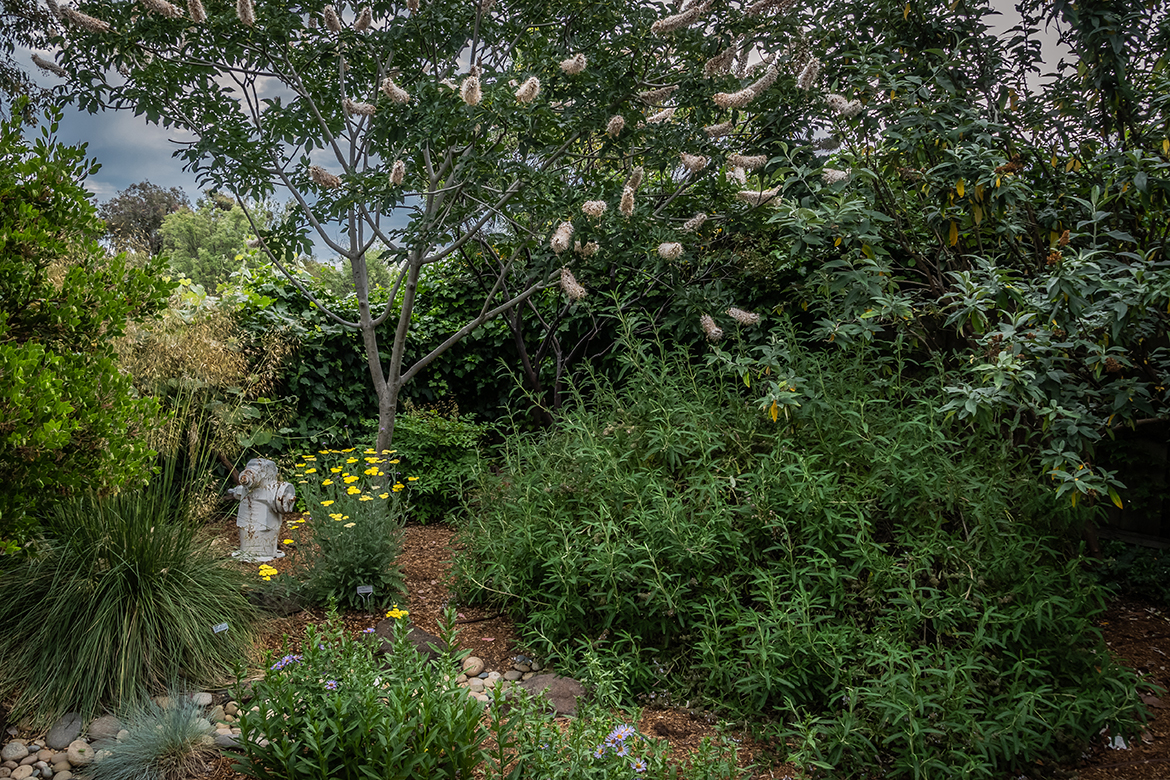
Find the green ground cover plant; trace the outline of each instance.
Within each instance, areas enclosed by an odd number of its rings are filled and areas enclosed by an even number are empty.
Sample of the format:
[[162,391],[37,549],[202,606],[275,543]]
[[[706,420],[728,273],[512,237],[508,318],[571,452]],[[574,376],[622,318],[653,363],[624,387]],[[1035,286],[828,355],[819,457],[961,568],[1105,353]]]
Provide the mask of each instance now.
[[[391,665],[384,669],[373,655],[371,642],[363,636],[346,634],[334,611],[329,621],[321,627],[308,627],[302,652],[272,659],[265,677],[254,686],[258,709],[241,713],[244,758],[236,769],[257,780],[318,780],[325,777],[346,780],[429,778],[469,778],[478,762],[486,733],[480,724],[482,706],[454,684],[457,657],[452,650],[438,665],[423,658],[407,639],[406,613],[398,611]],[[451,613],[441,632],[452,648],[454,617]]]
[[[192,685],[223,685],[241,659],[247,659],[253,645],[253,610],[244,597],[242,577],[213,550],[194,514],[202,483],[180,483],[176,477],[176,458],[172,457],[146,487],[104,497],[84,495],[58,503],[44,520],[44,538],[34,551],[0,577],[0,697],[14,696],[12,716],[45,726],[71,708],[88,717],[103,708],[125,707],[180,680]],[[226,622],[225,632],[212,628]]]
[[[296,484],[304,516],[291,524],[294,537],[304,537],[312,542],[303,545],[307,569],[305,573],[305,594],[323,604],[331,601],[352,608],[385,607],[401,595],[404,580],[396,562],[402,547],[403,503],[402,494],[416,478],[402,476],[398,469],[400,461],[391,450],[378,455],[373,449],[352,448],[328,449],[297,459],[291,480]],[[358,595],[358,586],[372,586],[372,594]],[[302,526],[307,527],[308,535],[299,533]]]
[[633,695],[693,696],[728,717],[763,719],[773,736],[792,741],[791,760],[849,777],[880,769],[888,777],[991,777],[1006,769],[1068,755],[1105,729],[1131,732],[1140,720],[1136,677],[1111,659],[1091,619],[1103,609],[1103,591],[1083,574],[1064,533],[1084,517],[1053,496],[1003,442],[947,421],[935,402],[945,375],[903,360],[897,343],[886,345],[888,358],[867,347],[823,354],[800,349],[793,338],[772,345],[785,386],[784,403],[761,411],[733,379],[666,349],[626,342],[623,390],[602,379],[554,433],[511,440],[499,476],[484,475],[480,504],[464,525],[466,553],[457,566],[461,589],[468,598],[495,601],[513,612],[533,650],[555,659],[581,658],[585,649],[630,664],[627,686]]

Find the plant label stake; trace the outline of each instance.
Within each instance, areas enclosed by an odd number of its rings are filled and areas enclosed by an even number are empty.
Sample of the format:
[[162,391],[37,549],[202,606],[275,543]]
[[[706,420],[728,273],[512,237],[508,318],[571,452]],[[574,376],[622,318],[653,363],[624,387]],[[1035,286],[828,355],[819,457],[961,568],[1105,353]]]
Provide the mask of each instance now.
[[366,605],[368,612],[369,598],[373,591],[373,586],[369,585],[360,585],[356,587],[356,592],[359,597],[362,598]]
[[223,622],[212,627],[213,634],[216,634],[224,632],[228,630],[229,626],[228,622]]

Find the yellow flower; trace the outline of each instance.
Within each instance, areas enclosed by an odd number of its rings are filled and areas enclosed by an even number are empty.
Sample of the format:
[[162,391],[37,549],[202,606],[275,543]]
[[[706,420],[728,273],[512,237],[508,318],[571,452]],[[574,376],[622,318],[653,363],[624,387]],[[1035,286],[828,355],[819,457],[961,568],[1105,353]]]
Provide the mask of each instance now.
[[372,501],[373,499],[371,496],[367,495],[362,495],[359,497],[359,501]]
[[265,576],[261,578],[265,581],[271,581],[271,577],[269,576]]
[[344,449],[339,452],[343,454],[346,453],[353,452],[356,448],[351,447],[351,448]]
[[393,459],[388,462],[391,464],[397,464],[401,461],[398,459]]
[[307,480],[298,480],[298,484],[307,484]]
[[382,454],[386,455],[389,454],[393,454],[397,452],[396,450],[382,450]]
[[390,494],[388,493],[381,493],[379,497],[383,499],[387,499],[388,498]]
[[393,609],[386,613],[387,618],[400,619],[410,614],[408,611],[399,609],[398,605],[394,603]]
[[333,484],[333,480],[331,479],[324,479],[321,484],[324,485],[329,485]]
[[385,476],[384,472],[380,471],[378,471],[376,476],[382,477],[380,476]]
[[302,462],[303,463],[299,463],[295,464],[295,467],[300,468],[305,466],[306,464]]
[[338,473],[342,472],[342,468],[339,466],[335,467],[331,467],[330,470],[333,473]]
[[374,449],[370,448],[365,450],[365,454],[369,455],[373,455],[377,453]]
[[281,541],[284,544],[293,544],[295,540],[289,539],[285,539]]
[[347,523],[342,527],[347,528],[351,528],[355,526],[356,524],[352,522],[348,523]]
[[365,460],[368,463],[375,464],[380,463],[384,461],[384,459],[376,457],[366,457]]
[[305,474],[311,474],[316,472],[316,468],[308,468],[310,469],[306,469]]
[[379,469],[375,466],[371,466],[370,468],[366,469],[363,473],[367,475],[373,476],[377,476]]
[[351,457],[346,460],[346,463],[349,464],[357,463],[359,459]]
[[361,478],[352,474],[348,476],[344,477],[343,481],[348,485],[359,480]]
[[304,459],[306,461],[314,461],[316,460],[315,456],[305,456]]
[[332,451],[328,450],[320,450],[322,451],[318,451],[318,453],[323,455],[328,454]]
[[406,478],[411,482],[416,481],[420,478],[419,477],[415,476],[414,476]]
[[340,521],[344,516],[340,513],[332,513],[328,516],[335,521]]
[[336,501],[332,500],[325,500],[320,502],[322,506],[323,506],[327,507],[332,505]]
[[405,485],[401,483],[396,483],[392,488],[393,491],[398,492],[404,489]]
[[352,495],[357,495],[362,492],[360,488],[351,485],[347,489],[347,494]]

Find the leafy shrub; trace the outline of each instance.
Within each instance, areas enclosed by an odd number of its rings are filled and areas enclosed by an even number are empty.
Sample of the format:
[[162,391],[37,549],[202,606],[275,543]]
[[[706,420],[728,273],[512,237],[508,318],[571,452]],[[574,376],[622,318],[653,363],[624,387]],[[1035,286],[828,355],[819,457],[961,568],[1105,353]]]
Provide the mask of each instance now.
[[[364,638],[347,635],[335,613],[323,627],[307,627],[302,654],[287,654],[272,664],[264,679],[256,684],[257,709],[242,713],[239,723],[246,760],[237,766],[238,771],[260,780],[321,779],[469,778],[479,761],[485,733],[480,724],[482,707],[454,684],[457,657],[452,651],[438,663],[427,662],[408,641],[405,620],[396,624],[393,653],[387,657],[391,666],[381,669]],[[453,614],[448,614],[441,633],[453,648]]]
[[129,482],[139,483],[152,455],[140,436],[158,414],[154,401],[134,396],[131,379],[118,369],[112,344],[129,322],[148,317],[160,308],[168,293],[157,262],[151,260],[142,269],[130,268],[124,255],[109,257],[97,241],[102,228],[82,181],[98,167],[85,158],[84,147],[62,146],[55,138],[59,113],[51,115],[42,136],[31,143],[23,137],[22,104],[0,123],[0,378],[0,518],[0,550],[11,549],[4,537],[23,542],[34,535],[37,514],[61,496],[86,490],[109,491]]
[[790,348],[788,370],[802,374],[787,385],[786,415],[759,414],[722,378],[679,357],[627,346],[627,391],[617,392],[602,381],[588,406],[581,400],[556,433],[511,440],[503,474],[483,477],[481,506],[464,525],[465,557],[457,564],[461,588],[469,598],[498,599],[517,616],[529,646],[552,657],[580,656],[586,638],[613,659],[631,659],[631,692],[697,696],[736,716],[783,722],[783,736],[794,741],[793,759],[849,777],[879,764],[890,776],[989,776],[1018,762],[1048,758],[1082,745],[1105,727],[1124,732],[1137,723],[1136,677],[1111,659],[1090,619],[1102,609],[1102,592],[1056,551],[1071,516],[1001,444],[945,425],[930,399],[932,374],[912,382],[907,366],[869,351],[827,357]]
[[105,748],[111,752],[100,761],[87,768],[86,775],[90,780],[183,780],[194,775],[215,752],[212,726],[206,719],[202,708],[186,696],[171,690],[168,694],[169,706],[163,707],[148,699],[130,708],[120,719],[129,736]]
[[1170,553],[1163,549],[1153,549],[1138,545],[1131,545],[1118,540],[1108,540],[1102,544],[1103,561],[1096,563],[1094,570],[1101,582],[1122,595],[1146,599],[1164,604],[1170,604]]
[[[200,536],[200,526],[190,518],[196,486],[176,483],[172,459],[147,487],[107,497],[82,496],[59,504],[44,522],[47,537],[38,552],[0,577],[0,698],[15,694],[14,715],[47,725],[69,708],[88,716],[98,709],[126,705],[179,679],[196,684],[221,684],[251,648],[253,611],[242,594],[242,580]],[[216,634],[211,628],[226,621],[230,628]]]
[[[360,455],[354,447],[341,450],[322,450],[316,455],[308,455],[295,464],[298,470],[295,476],[312,542],[302,544],[308,567],[305,592],[322,604],[330,600],[349,607],[386,606],[402,592],[403,578],[396,562],[402,547],[402,492],[410,481],[400,482],[394,468],[400,462],[389,453],[378,455],[371,449]],[[373,593],[367,598],[357,594],[358,586],[373,586]]]
[[453,518],[462,508],[466,495],[474,484],[479,467],[479,443],[490,426],[475,424],[469,416],[460,417],[458,408],[453,405],[441,413],[438,409],[421,409],[407,403],[405,412],[397,417],[394,432],[394,447],[406,470],[418,479],[411,484],[409,513],[412,519],[422,524]]

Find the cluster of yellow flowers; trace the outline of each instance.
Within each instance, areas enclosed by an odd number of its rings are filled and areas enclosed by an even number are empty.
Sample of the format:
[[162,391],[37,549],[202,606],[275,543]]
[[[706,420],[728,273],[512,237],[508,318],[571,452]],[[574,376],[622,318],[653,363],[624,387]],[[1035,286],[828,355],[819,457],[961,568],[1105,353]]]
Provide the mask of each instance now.
[[271,581],[272,577],[279,574],[278,570],[266,564],[261,564],[258,571],[261,578],[265,581]]
[[400,619],[409,615],[409,611],[399,609],[398,605],[394,604],[392,609],[386,613],[386,618]]
[[[373,478],[387,476],[383,469],[386,464],[392,466],[400,464],[400,459],[392,457],[397,450],[383,450],[381,454],[373,449],[366,449],[361,457],[356,456],[356,447],[340,450],[320,450],[317,455],[348,455],[343,466],[332,466],[328,468],[329,475],[319,483],[324,486],[336,484],[335,479],[345,486],[345,495],[356,496],[358,501],[364,502],[373,501],[376,497],[384,500],[405,489],[407,483],[417,482],[418,477],[408,477],[405,482],[397,481],[383,489],[383,485],[372,485],[368,493],[357,484],[363,477],[348,471],[347,467],[364,464],[361,474]],[[294,464],[298,470],[295,475],[299,484],[307,484],[309,475],[318,474],[315,455],[305,455]],[[331,519],[338,522],[351,519],[346,514],[336,512],[328,514]],[[320,500],[320,505],[327,508],[336,503],[335,499]],[[301,520],[290,524],[290,529],[305,522]],[[355,527],[355,522],[345,523],[344,528]]]

